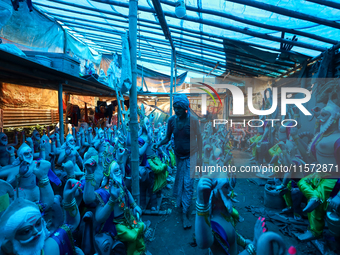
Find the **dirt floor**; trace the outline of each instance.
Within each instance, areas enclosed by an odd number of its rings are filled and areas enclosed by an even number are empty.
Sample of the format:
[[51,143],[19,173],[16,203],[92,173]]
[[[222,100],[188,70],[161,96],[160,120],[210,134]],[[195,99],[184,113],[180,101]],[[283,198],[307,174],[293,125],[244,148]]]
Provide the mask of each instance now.
[[[171,209],[171,214],[167,215],[157,216],[143,215],[143,221],[148,220],[152,222],[151,227],[154,231],[151,241],[147,241],[147,249],[154,255],[171,255],[175,254],[190,255],[208,255],[210,251],[198,249],[195,245],[194,238],[195,208],[194,206],[196,198],[196,188],[195,190],[191,209],[192,211],[191,220],[193,227],[188,230],[183,230],[179,210],[175,206],[174,198],[171,195],[173,190],[165,190],[163,193],[164,198],[162,204],[161,209]],[[263,203],[264,197],[264,186],[259,186],[252,183],[246,178],[237,179],[235,191],[238,195],[237,198],[240,202],[234,204],[235,208],[239,211],[240,215],[246,220],[237,224],[236,228],[241,235],[248,239],[253,239],[253,227],[257,218],[250,212],[246,208],[246,206],[253,206],[264,207]],[[311,242],[305,243],[299,242],[295,236],[290,237],[281,233],[278,226],[268,221],[267,226],[269,230],[278,233],[282,236],[287,247],[294,246],[296,247],[299,255],[304,254],[317,255],[321,254]],[[250,153],[233,150],[234,162],[235,166],[245,165],[249,165]],[[328,238],[334,242],[334,238]],[[250,174],[249,178],[255,177]],[[322,253],[325,254],[336,254],[334,253]],[[272,211],[276,209],[266,209]],[[197,185],[197,181],[195,181],[195,186]],[[281,210],[275,210],[278,212]]]

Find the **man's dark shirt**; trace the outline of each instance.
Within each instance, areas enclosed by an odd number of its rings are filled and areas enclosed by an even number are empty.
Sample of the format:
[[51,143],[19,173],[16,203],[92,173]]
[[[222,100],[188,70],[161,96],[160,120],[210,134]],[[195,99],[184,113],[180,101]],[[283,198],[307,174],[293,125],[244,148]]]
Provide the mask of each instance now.
[[188,113],[188,116],[186,122],[181,130],[178,129],[178,123],[176,124],[178,121],[178,117],[175,115],[171,116],[168,120],[167,132],[167,136],[171,141],[171,135],[174,134],[174,152],[176,156],[181,157],[187,157],[194,154],[198,149],[197,136],[201,136],[200,129],[200,125],[198,119]]

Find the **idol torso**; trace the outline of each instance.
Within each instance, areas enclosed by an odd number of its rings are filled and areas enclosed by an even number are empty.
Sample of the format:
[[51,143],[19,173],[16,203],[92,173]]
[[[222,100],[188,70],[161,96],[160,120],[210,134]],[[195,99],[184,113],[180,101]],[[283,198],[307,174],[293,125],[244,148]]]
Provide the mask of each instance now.
[[[336,159],[334,155],[334,145],[337,140],[340,139],[340,132],[336,132],[328,136],[322,138],[316,145],[316,151],[317,163],[320,164],[327,164],[329,169],[330,168],[330,164],[336,165],[337,164]],[[335,168],[332,169],[335,171]]]

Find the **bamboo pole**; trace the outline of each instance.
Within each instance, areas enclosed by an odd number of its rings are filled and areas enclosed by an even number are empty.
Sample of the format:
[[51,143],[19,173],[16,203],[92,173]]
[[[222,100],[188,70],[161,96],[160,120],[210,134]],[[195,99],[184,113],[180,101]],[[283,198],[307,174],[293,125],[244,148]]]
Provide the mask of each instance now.
[[277,6],[272,5],[265,3],[252,0],[227,0],[227,1],[253,7],[271,12],[279,14],[286,16],[309,21],[314,23],[323,25],[335,28],[340,29],[340,24],[334,21],[329,20],[321,18],[311,15],[291,10]]
[[175,65],[175,82],[174,91],[176,94],[177,86],[177,62]]
[[58,92],[58,100],[59,118],[59,122],[60,140],[61,144],[65,143],[64,142],[64,129],[63,112],[63,84],[61,83],[59,83]]
[[174,49],[172,49],[171,60],[171,72],[170,76],[171,74],[170,81],[170,109],[169,113],[171,117],[172,116],[173,104],[173,73],[174,57]]
[[132,82],[132,86],[130,92],[130,116],[131,138],[131,160],[132,182],[132,195],[138,205],[140,201],[139,178],[139,157],[138,134],[138,127],[137,104],[137,35],[137,20],[138,4],[138,0],[129,0],[129,32],[130,52],[131,60]]

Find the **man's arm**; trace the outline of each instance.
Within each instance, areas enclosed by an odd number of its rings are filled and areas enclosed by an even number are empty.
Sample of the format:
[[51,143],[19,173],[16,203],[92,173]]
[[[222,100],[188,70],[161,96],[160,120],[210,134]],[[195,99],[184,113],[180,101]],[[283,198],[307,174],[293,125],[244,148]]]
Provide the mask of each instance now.
[[157,148],[168,143],[171,139],[171,135],[173,134],[173,130],[171,126],[171,118],[169,118],[167,126],[167,133],[165,137],[162,141],[157,144],[156,143],[156,148]]

